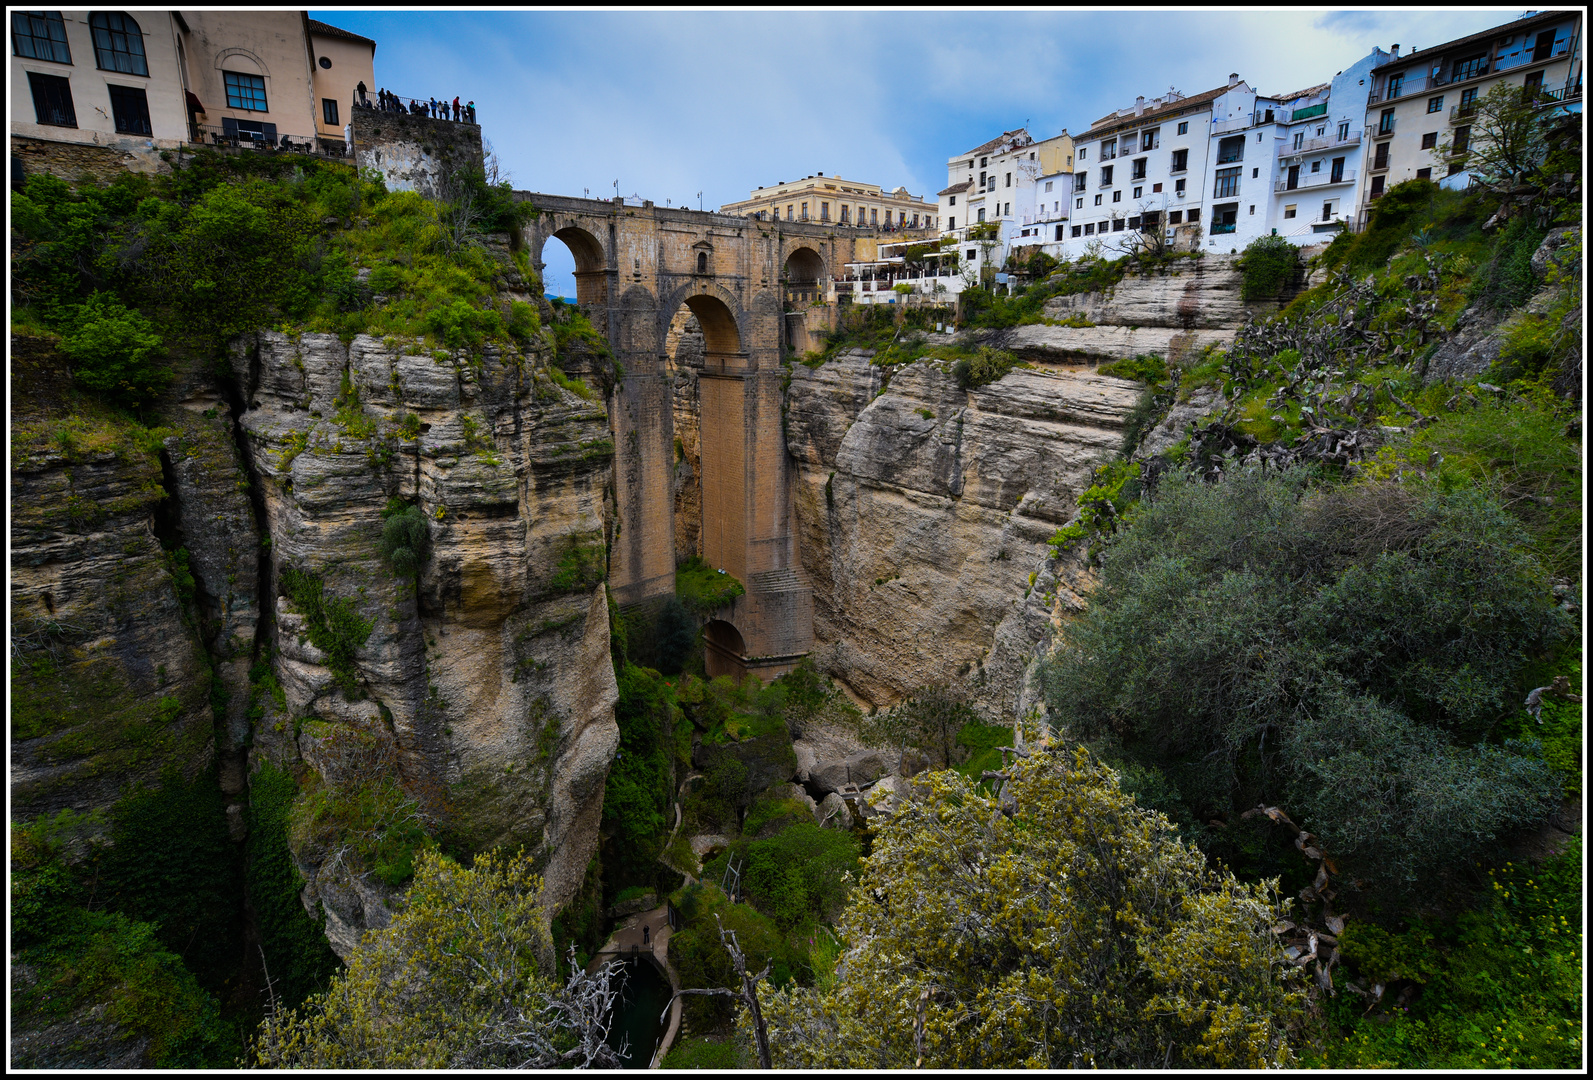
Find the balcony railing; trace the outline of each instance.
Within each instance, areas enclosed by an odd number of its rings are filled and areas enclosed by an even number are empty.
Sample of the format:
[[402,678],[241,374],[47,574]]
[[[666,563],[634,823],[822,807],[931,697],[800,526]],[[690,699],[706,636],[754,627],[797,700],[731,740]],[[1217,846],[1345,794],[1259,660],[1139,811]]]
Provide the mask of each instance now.
[[1347,170],[1337,179],[1333,178],[1331,173],[1312,174],[1299,178],[1293,188],[1289,187],[1286,179],[1275,180],[1274,192],[1283,192],[1291,190],[1302,190],[1341,184],[1355,183],[1357,176],[1357,170]]
[[1302,155],[1335,148],[1358,145],[1363,137],[1360,131],[1353,131],[1345,139],[1339,139],[1336,135],[1305,139],[1299,147],[1286,144],[1278,148],[1277,157],[1282,158]]
[[1221,223],[1216,223],[1211,226],[1210,233],[1213,235],[1228,234],[1235,233],[1237,229],[1236,223],[1223,224]]
[[191,124],[190,141],[218,148],[247,149],[307,153],[331,157],[345,157],[348,148],[342,138],[315,137],[288,135],[280,135],[269,141],[260,133],[245,131],[226,132],[219,126]]
[[1253,126],[1256,122],[1254,113],[1222,121],[1212,121],[1210,130],[1212,135],[1218,135],[1234,131],[1238,131]]
[[1463,105],[1452,106],[1450,112],[1450,123],[1455,123],[1467,120],[1474,116],[1477,110],[1477,102],[1473,101]]

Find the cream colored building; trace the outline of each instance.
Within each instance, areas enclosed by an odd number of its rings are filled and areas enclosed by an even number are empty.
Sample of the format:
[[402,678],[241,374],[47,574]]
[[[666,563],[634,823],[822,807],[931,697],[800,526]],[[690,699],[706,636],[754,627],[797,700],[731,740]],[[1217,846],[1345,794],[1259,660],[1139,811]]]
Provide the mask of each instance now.
[[1390,188],[1408,179],[1427,178],[1453,186],[1464,182],[1463,165],[1439,153],[1445,144],[1463,150],[1469,140],[1476,102],[1497,84],[1537,88],[1545,107],[1580,111],[1582,64],[1580,9],[1540,12],[1434,47],[1400,56],[1396,44],[1393,58],[1373,69],[1365,120],[1366,155],[1358,192],[1358,223],[1364,227],[1372,203]]
[[926,204],[922,196],[910,195],[903,186],[886,193],[879,185],[844,180],[837,175],[827,176],[819,173],[790,183],[782,182],[767,188],[761,187],[752,192],[748,199],[721,206],[720,213],[754,217],[764,220],[774,218],[888,231],[936,229],[937,206],[932,203]]
[[67,176],[119,168],[151,170],[160,166],[157,153],[198,142],[281,143],[283,136],[302,145],[318,138],[341,143],[356,83],[374,84],[374,41],[308,19],[304,11],[231,10],[141,11],[11,11],[11,123],[13,174],[35,167]]
[[316,20],[307,20],[314,62],[313,75],[317,128],[320,135],[327,138],[342,138],[344,126],[350,122],[349,113],[359,82],[364,82],[370,95],[375,93],[374,61],[375,41]]

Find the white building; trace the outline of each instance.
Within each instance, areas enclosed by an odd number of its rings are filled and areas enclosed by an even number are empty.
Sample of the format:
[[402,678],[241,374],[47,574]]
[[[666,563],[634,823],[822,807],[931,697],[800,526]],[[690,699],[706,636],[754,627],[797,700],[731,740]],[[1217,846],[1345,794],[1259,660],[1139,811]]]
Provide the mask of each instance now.
[[[1045,185],[1041,177],[1073,169],[1073,138],[1066,132],[1037,143],[1022,127],[947,160],[948,185],[939,195],[943,235],[953,236],[962,244],[961,261],[976,278],[988,260],[999,268],[1014,237],[1033,224]],[[1052,202],[1061,198],[1053,189]]]

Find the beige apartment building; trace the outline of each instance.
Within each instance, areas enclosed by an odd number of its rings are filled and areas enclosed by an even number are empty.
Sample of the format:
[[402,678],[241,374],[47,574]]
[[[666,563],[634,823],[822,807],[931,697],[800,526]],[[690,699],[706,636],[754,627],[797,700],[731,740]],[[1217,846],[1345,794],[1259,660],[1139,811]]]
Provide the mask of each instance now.
[[720,213],[753,217],[763,220],[803,221],[885,231],[937,229],[936,204],[926,204],[923,197],[910,195],[903,186],[886,193],[879,185],[844,180],[837,175],[818,174],[788,183],[782,181],[771,187],[760,187],[751,193],[748,199],[720,206]]
[[36,168],[73,178],[84,171],[108,180],[107,170],[159,168],[158,152],[196,143],[280,144],[284,137],[297,144],[342,143],[355,83],[374,84],[374,42],[309,19],[304,11],[231,10],[141,11],[12,11],[11,137],[14,177]]
[[[1582,48],[1580,34],[1583,16],[1577,9],[1533,13],[1485,31],[1401,56],[1395,44],[1394,58],[1372,69],[1364,136],[1369,147],[1359,187],[1357,221],[1364,227],[1372,203],[1399,182],[1427,177],[1450,187],[1463,187],[1470,180],[1456,156],[1466,151],[1477,101],[1498,83],[1516,86],[1534,94],[1544,107],[1581,112]],[[1452,153],[1446,158],[1440,152],[1449,143]]]

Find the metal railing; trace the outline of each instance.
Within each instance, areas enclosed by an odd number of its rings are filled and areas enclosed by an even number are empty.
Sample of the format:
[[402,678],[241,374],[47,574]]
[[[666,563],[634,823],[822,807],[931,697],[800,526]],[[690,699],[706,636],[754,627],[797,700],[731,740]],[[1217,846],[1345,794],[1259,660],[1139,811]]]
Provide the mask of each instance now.
[[1340,147],[1358,145],[1362,139],[1361,131],[1354,131],[1341,140],[1336,136],[1327,136],[1305,139],[1298,148],[1287,144],[1279,147],[1276,155],[1280,158],[1297,156]]
[[1339,178],[1334,178],[1331,173],[1311,174],[1298,178],[1294,186],[1290,187],[1286,179],[1276,180],[1274,186],[1275,193],[1297,190],[1303,190],[1354,182],[1357,178],[1357,170],[1347,170]]
[[263,133],[244,131],[229,132],[218,126],[193,124],[190,131],[190,142],[223,149],[249,149],[265,152],[298,152],[330,157],[347,157],[347,146],[343,139],[318,136],[279,135],[268,140]]
[[1210,232],[1212,235],[1231,234],[1237,231],[1237,223],[1229,224],[1216,223],[1211,226]]

